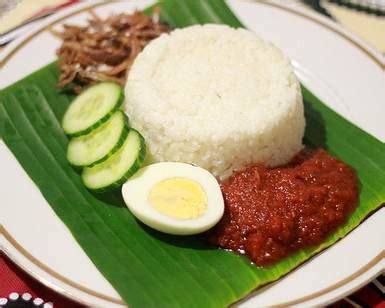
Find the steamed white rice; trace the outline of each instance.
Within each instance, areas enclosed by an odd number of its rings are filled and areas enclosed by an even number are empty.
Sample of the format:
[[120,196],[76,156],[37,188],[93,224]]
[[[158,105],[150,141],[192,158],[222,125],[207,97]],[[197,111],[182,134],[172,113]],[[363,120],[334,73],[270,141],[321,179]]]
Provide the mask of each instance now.
[[140,131],[145,139],[152,157],[156,161],[175,161],[192,163],[207,169],[222,180],[233,172],[249,164],[259,163],[271,166],[275,166],[286,163],[301,149],[305,123],[304,119],[302,98],[298,81],[289,62],[276,47],[260,38],[250,31],[221,25],[197,25],[187,28],[174,30],[169,34],[164,34],[147,45],[143,51],[139,54],[130,70],[125,90],[126,98],[126,109],[131,125]]

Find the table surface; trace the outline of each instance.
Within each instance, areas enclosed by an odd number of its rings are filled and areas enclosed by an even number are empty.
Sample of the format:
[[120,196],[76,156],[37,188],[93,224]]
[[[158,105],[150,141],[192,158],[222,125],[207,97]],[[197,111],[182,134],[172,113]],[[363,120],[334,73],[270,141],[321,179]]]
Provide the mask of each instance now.
[[[338,1],[325,0],[315,1],[308,1],[289,0],[293,6],[297,6],[306,7],[310,10],[315,9],[323,13],[328,15],[347,29],[353,32],[362,38],[370,45],[381,53],[385,55],[385,5],[380,0],[376,6],[381,10],[378,12],[371,10],[363,10],[362,7],[350,7],[337,4]],[[49,289],[31,277],[18,267],[9,259],[4,255],[0,253],[0,307],[6,307],[6,302],[15,304],[18,300],[23,303],[27,300],[34,301],[36,307],[50,308],[51,307],[70,307],[77,308],[82,306],[72,301]],[[10,30],[32,16],[37,12],[41,12],[48,7],[49,9],[60,7],[64,4],[73,3],[78,1],[50,0],[10,0],[6,1],[0,1],[0,35]],[[368,285],[351,295],[342,300],[337,302],[330,306],[334,308],[351,307],[368,307],[385,308],[385,301],[383,300],[385,292],[385,276],[382,275]],[[365,3],[365,1],[357,1],[361,3]],[[377,1],[366,1],[373,3]],[[0,50],[5,46],[0,46]]]

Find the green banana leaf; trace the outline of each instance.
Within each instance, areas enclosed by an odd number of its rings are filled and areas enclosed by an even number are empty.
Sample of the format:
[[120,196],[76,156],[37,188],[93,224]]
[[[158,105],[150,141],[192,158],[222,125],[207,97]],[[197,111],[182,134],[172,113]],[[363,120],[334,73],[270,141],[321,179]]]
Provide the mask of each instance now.
[[[318,252],[334,243],[356,227],[368,215],[381,206],[385,199],[385,145],[332,111],[308,90],[303,88],[307,123],[305,137],[305,142],[308,146],[325,148],[331,153],[354,167],[361,181],[360,204],[345,225],[340,228],[321,245],[300,251],[270,267],[259,268],[251,264],[245,257],[209,246],[203,236],[179,237],[159,233],[138,222],[125,207],[119,191],[96,195],[88,191],[82,183],[79,175],[69,164],[66,159],[67,138],[61,129],[60,121],[73,96],[56,88],[59,73],[56,63],[52,63],[0,92],[0,136],[39,189],[52,208],[99,270],[109,281],[130,307],[224,307],[241,299],[253,290],[286,274]],[[163,19],[175,27],[181,27],[196,23],[224,23],[238,27],[242,25],[222,0],[192,0],[186,1],[168,0],[160,2]]]

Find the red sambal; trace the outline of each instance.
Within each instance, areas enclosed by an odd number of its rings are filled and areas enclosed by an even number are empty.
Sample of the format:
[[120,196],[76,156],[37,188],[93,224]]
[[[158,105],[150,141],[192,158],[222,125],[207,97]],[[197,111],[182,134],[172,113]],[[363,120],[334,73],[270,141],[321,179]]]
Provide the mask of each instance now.
[[281,259],[298,249],[321,243],[332,231],[345,222],[350,213],[355,209],[358,203],[358,180],[354,171],[348,166],[321,149],[315,150],[303,150],[287,166],[270,169],[262,166],[252,166],[235,173],[220,185],[225,199],[225,213],[221,221],[209,234],[209,239],[213,244],[245,254],[257,265],[268,265]]

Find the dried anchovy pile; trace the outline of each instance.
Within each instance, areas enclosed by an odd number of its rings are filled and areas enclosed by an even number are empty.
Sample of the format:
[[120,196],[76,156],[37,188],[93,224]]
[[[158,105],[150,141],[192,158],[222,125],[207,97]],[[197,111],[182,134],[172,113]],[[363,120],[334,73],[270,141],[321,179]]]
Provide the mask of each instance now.
[[90,11],[92,18],[88,21],[88,25],[84,27],[71,25],[64,25],[63,31],[59,32],[51,30],[55,35],[63,39],[63,43],[57,51],[61,73],[58,85],[60,87],[69,86],[76,92],[80,92],[83,86],[106,80],[115,81],[122,85],[125,83],[127,72],[139,52],[152,40],[165,32],[169,32],[170,28],[159,21],[159,11],[155,10],[153,15],[150,17],[138,11],[130,15],[126,14],[113,15],[103,20],[92,11]]

